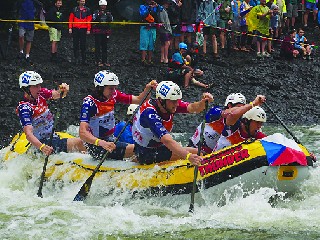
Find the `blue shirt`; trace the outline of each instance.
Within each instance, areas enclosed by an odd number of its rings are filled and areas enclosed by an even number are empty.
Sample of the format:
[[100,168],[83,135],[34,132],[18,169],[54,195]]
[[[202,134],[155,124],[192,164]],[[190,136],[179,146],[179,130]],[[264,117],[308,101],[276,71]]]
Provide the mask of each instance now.
[[[119,142],[125,142],[131,144],[133,144],[134,143],[132,135],[132,123],[129,123],[126,127],[122,134],[121,135],[119,139]],[[114,136],[117,137],[123,128],[125,126],[126,122],[122,121],[117,124],[116,124],[114,132]]]

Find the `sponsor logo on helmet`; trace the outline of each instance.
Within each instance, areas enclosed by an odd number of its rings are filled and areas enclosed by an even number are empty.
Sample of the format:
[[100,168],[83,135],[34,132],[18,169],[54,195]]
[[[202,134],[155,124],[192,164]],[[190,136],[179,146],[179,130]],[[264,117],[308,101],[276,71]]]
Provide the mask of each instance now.
[[100,72],[98,73],[97,73],[95,77],[95,81],[99,83],[100,84],[101,84],[104,77],[104,74]]
[[27,84],[31,83],[30,82],[31,75],[26,74],[28,73],[23,73],[25,74],[22,76],[22,83]]
[[170,87],[169,87],[166,85],[162,85],[159,90],[159,92],[162,96],[166,97],[169,91],[170,91]]

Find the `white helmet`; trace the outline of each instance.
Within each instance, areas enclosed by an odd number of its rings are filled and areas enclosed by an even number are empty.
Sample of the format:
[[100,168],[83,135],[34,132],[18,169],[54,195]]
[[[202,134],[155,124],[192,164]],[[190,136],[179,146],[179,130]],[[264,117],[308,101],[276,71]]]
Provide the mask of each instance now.
[[245,96],[240,93],[233,93],[229,95],[228,96],[226,99],[224,107],[225,106],[226,107],[230,102],[232,105],[239,104],[246,104],[246,100]]
[[23,72],[19,77],[19,82],[20,88],[25,87],[31,86],[43,83],[42,77],[36,72],[32,71],[25,71],[27,72]]
[[99,6],[103,6],[101,5],[107,6],[107,1],[105,0],[100,0],[99,2]]
[[95,87],[100,86],[107,86],[107,85],[111,86],[115,86],[119,85],[119,81],[117,75],[109,71],[105,70],[101,70],[103,71],[99,71],[96,75],[95,73],[94,83]]
[[266,114],[264,110],[260,107],[256,106],[254,107],[245,113],[242,117],[243,118],[245,118],[249,120],[252,120],[260,122],[266,122]]
[[127,115],[132,115],[133,113],[139,105],[135,104],[130,104],[127,110]]
[[171,81],[163,81],[159,83],[156,89],[156,98],[172,100],[178,100],[182,98],[182,93],[179,86],[173,82]]

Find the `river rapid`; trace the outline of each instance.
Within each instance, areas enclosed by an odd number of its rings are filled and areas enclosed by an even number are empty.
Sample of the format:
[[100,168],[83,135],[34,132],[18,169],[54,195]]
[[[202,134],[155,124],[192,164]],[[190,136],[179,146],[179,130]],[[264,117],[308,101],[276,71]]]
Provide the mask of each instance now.
[[[104,195],[99,194],[99,188],[93,183],[89,198],[84,202],[72,202],[73,198],[83,183],[71,183],[67,181],[49,181],[44,184],[43,193],[44,197],[40,198],[36,195],[43,163],[41,158],[31,158],[24,156],[20,156],[8,162],[3,161],[5,149],[1,149],[0,154],[0,239],[282,239],[320,239],[320,194],[320,168],[316,167],[311,169],[311,177],[302,184],[299,192],[293,196],[285,197],[285,193],[276,193],[274,189],[263,188],[251,193],[242,192],[240,182],[237,186],[237,195],[229,198],[227,191],[225,205],[214,204],[196,203],[193,215],[188,212],[191,196],[147,198],[134,198],[128,193]],[[320,125],[311,126],[294,126],[290,128],[299,139],[311,151],[320,157]],[[276,132],[286,133],[282,127],[267,126],[263,130],[269,134]],[[176,133],[174,137],[184,145],[191,134]],[[67,129],[72,134],[76,133],[76,127],[72,126]],[[66,153],[63,157],[76,157]]]

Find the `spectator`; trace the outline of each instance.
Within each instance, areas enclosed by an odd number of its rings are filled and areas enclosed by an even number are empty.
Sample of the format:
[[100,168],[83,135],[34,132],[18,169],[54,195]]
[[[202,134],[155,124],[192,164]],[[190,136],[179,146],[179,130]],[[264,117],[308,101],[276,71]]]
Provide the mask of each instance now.
[[63,21],[63,15],[61,11],[62,1],[63,0],[55,0],[55,6],[54,6],[50,9],[46,15],[46,20],[50,22],[58,22],[56,23],[48,23],[49,29],[49,36],[51,44],[51,61],[54,62],[57,60],[57,56],[58,42],[59,42],[61,38],[61,34],[62,24],[58,23]]
[[208,88],[208,85],[202,83],[194,80],[193,77],[193,71],[192,67],[190,67],[185,58],[187,54],[187,44],[183,43],[179,43],[179,51],[175,52],[169,62],[168,77],[169,80],[175,82],[176,84],[184,86],[184,88],[188,88],[190,83],[190,82],[196,85],[201,87]]
[[186,61],[187,65],[191,67],[192,69],[192,77],[191,81],[194,82],[196,81],[194,77],[199,77],[203,76],[204,72],[199,68],[199,45],[197,42],[193,42],[190,46],[189,51],[187,51]]
[[247,34],[248,30],[248,26],[246,18],[247,18],[247,14],[251,11],[252,7],[249,3],[250,0],[245,0],[241,3],[240,8],[240,30],[241,34],[240,41],[240,46],[242,51],[246,51],[246,52],[250,51],[252,43],[252,36],[248,36]]
[[153,63],[152,59],[156,38],[156,27],[155,23],[158,22],[158,14],[163,7],[159,5],[153,0],[145,0],[145,4],[141,5],[140,4],[139,12],[142,19],[142,22],[147,24],[141,26],[140,29],[140,42],[141,58],[142,64],[147,65],[153,65]]
[[293,29],[289,31],[287,36],[283,39],[280,51],[280,57],[286,59],[286,60],[290,60],[297,57],[296,56],[299,54],[299,51],[295,49],[294,50],[294,46],[296,31],[297,30]]
[[313,13],[313,24],[316,24],[317,20],[318,9],[317,7],[316,0],[305,0],[305,12],[303,16],[303,22],[305,29],[308,25],[308,19],[310,11],[314,12]]
[[199,21],[203,21],[205,25],[202,30],[203,32],[204,37],[203,46],[203,54],[206,55],[207,53],[207,44],[208,36],[211,36],[211,40],[213,49],[213,56],[214,58],[218,58],[217,34],[218,34],[217,27],[217,21],[216,14],[218,10],[219,6],[218,8],[217,3],[211,0],[209,1],[202,1],[199,6],[198,13],[198,19]]
[[288,21],[287,19],[286,24],[288,29],[296,27],[295,26],[295,18],[298,17],[298,0],[289,0],[287,4],[287,13]]
[[257,57],[270,57],[271,55],[267,52],[265,52],[265,48],[267,43],[267,39],[270,35],[269,29],[270,25],[270,18],[273,12],[273,11],[269,9],[266,5],[266,0],[260,0],[260,5],[256,6],[257,17],[258,19],[258,23],[256,27],[258,37],[257,42]]
[[[20,60],[24,58],[27,62],[28,63],[32,65],[33,64],[31,60],[30,59],[30,55],[31,47],[34,36],[34,22],[21,22],[18,24],[19,28],[19,49],[20,51],[18,56]],[[42,3],[37,0],[20,0],[22,1],[17,1],[17,11],[19,16],[19,20],[22,20],[33,21],[35,17],[35,4],[38,6],[42,6]],[[24,50],[25,40],[26,40],[25,52]]]
[[168,62],[168,53],[172,37],[172,31],[169,18],[168,15],[167,10],[169,7],[171,0],[164,0],[163,3],[163,8],[159,13],[159,21],[161,24],[159,29],[161,46],[161,63],[163,63],[167,64]]
[[124,120],[126,121],[122,121],[115,125],[114,136],[118,138],[119,134],[122,130],[126,124],[126,122],[129,121],[129,122],[125,129],[119,138],[119,142],[124,142],[130,144],[134,144],[133,138],[132,135],[132,124],[133,126],[132,119],[130,120],[130,122],[128,118],[131,118],[133,113],[139,105],[135,104],[130,104],[127,110],[127,116],[129,116]]
[[86,35],[90,34],[92,17],[91,12],[89,8],[85,6],[85,0],[79,0],[79,5],[72,10],[69,17],[69,33],[72,34],[73,38],[73,46],[75,61],[78,65],[80,63],[79,56],[79,46],[81,50],[81,60],[82,64],[86,64]]
[[180,42],[181,32],[181,17],[180,19],[181,9],[182,4],[181,0],[172,0],[172,1],[167,10],[168,14],[172,29],[172,40],[170,45],[170,49],[177,50]]
[[222,4],[219,10],[220,15],[220,19],[218,25],[221,29],[220,35],[220,39],[221,49],[223,49],[225,48],[226,38],[226,30],[230,28],[231,28],[233,21],[233,13],[231,7],[231,1],[229,0],[223,0],[222,3]]
[[[272,38],[273,39],[277,39],[278,37],[278,30],[280,18],[279,13],[279,8],[277,5],[273,4],[271,6],[272,14],[270,18],[270,35]],[[274,50],[272,47],[272,43],[274,43],[270,40],[268,40],[268,52],[271,54]]]
[[104,66],[109,67],[110,65],[107,60],[107,50],[108,42],[111,32],[110,26],[106,23],[113,21],[113,17],[111,13],[106,9],[107,7],[107,1],[105,0],[100,0],[99,3],[99,10],[96,10],[93,14],[93,18],[91,19],[95,22],[99,22],[98,23],[93,25],[92,28],[92,33],[94,34],[95,38],[95,59],[96,65],[100,67]]
[[310,45],[307,40],[307,39],[304,35],[304,30],[301,28],[299,28],[298,33],[296,33],[295,37],[295,41],[294,48],[299,51],[300,54],[303,55],[303,59],[312,60],[311,55],[312,49]]
[[181,13],[181,32],[182,32],[180,40],[182,42],[184,42],[184,38],[187,37],[187,43],[190,44],[192,43],[192,33],[196,32],[194,30],[193,24],[196,22],[196,11],[197,9],[195,0],[182,0]]

